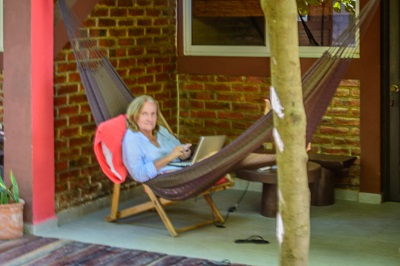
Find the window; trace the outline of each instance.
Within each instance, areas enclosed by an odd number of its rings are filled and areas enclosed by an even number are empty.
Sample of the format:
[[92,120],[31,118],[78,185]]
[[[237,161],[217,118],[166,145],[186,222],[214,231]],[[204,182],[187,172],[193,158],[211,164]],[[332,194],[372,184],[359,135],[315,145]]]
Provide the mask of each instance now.
[[[207,56],[235,56],[258,57],[269,57],[269,51],[263,11],[262,12],[259,0],[238,0],[234,1],[216,0],[183,0],[183,12],[184,22],[183,29],[184,55]],[[330,46],[340,45],[336,41],[338,37],[354,18],[354,14],[348,13],[342,9],[342,13],[337,13],[333,11],[332,4],[329,0],[325,7],[311,7],[307,15],[298,19],[300,53],[300,57],[320,57],[325,50]]]

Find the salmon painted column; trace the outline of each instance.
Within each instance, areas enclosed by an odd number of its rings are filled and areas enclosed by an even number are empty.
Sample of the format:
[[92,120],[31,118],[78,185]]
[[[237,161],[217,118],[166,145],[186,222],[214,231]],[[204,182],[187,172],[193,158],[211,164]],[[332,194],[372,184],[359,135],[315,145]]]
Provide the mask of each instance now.
[[26,203],[24,209],[24,218],[25,228],[33,234],[40,226],[56,222],[54,202],[55,181],[54,166],[54,118],[53,95],[53,20],[54,0],[4,0],[4,111],[4,121],[5,133],[4,154],[5,174],[7,178],[11,169],[15,173],[20,189],[20,194]]

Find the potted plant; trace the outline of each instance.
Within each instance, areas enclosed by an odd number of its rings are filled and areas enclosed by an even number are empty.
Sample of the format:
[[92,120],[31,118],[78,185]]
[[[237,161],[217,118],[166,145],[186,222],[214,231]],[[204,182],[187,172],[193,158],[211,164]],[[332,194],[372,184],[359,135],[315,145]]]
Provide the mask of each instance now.
[[24,201],[19,198],[19,189],[16,180],[12,171],[10,171],[10,177],[11,185],[7,187],[2,176],[1,175],[0,182],[0,239],[13,239],[17,238],[22,237],[23,233],[23,209]]

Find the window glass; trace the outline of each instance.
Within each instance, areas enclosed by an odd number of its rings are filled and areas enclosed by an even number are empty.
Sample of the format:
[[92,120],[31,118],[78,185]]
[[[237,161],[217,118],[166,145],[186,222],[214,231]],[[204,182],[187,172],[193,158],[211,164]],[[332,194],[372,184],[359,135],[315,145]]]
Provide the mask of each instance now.
[[[184,19],[184,55],[232,56],[269,56],[269,52],[263,11],[262,11],[259,0],[233,0],[229,1],[223,0],[187,0],[183,1]],[[324,6],[310,7],[307,15],[298,17],[298,22],[300,53],[301,57],[318,57],[330,46],[339,46],[338,38],[351,22],[354,18],[354,14],[346,12],[343,7],[341,13],[333,12],[332,1],[327,1]]]
[[240,45],[251,46],[265,46],[265,25],[263,13],[261,9],[259,1],[222,1],[192,0],[192,45],[221,45],[236,46]]
[[[309,13],[305,17],[299,16],[299,22],[298,26],[299,36],[299,46],[340,46],[341,44],[339,37],[344,32],[354,19],[354,14],[345,11],[343,6],[341,13],[333,11],[332,1],[325,1],[325,4],[320,6],[311,6],[309,9]],[[354,41],[352,43],[354,46]]]

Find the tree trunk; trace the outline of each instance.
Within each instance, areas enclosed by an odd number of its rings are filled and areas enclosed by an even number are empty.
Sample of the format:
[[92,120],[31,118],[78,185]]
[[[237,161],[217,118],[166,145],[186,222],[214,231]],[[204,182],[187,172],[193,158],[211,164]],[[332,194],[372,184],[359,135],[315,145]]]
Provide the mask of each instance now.
[[307,175],[307,157],[305,140],[306,120],[302,95],[300,63],[298,51],[297,5],[295,0],[260,0],[265,15],[271,54],[271,100],[274,113],[274,135],[276,147],[278,171],[278,189],[279,211],[277,215],[277,237],[280,244],[280,265],[308,265],[310,227],[309,215],[310,211],[310,194]]

